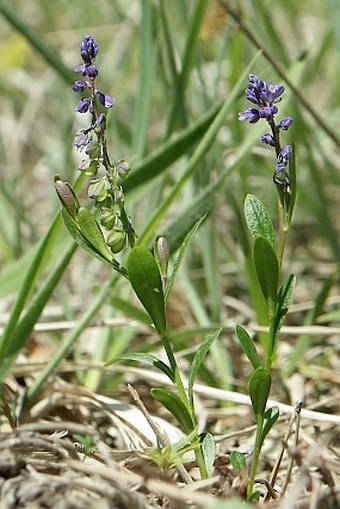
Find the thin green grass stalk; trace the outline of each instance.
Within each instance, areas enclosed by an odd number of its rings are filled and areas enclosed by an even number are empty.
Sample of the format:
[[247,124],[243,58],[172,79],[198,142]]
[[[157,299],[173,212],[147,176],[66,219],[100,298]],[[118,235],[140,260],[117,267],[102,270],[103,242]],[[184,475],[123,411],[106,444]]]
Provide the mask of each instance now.
[[147,132],[147,128],[152,107],[152,86],[154,70],[153,62],[154,58],[153,23],[153,9],[150,0],[142,0],[142,15],[140,31],[140,40],[139,71],[140,75],[139,86],[139,90],[135,104],[135,108],[133,138],[133,145],[135,154],[140,157],[144,155],[146,144]]
[[[285,46],[280,39],[275,24],[275,18],[277,21],[278,15],[274,16],[272,12],[262,0],[255,0],[251,3],[257,29],[257,35],[261,29],[261,31],[266,39],[262,45],[271,49],[271,54],[276,56],[277,60],[281,63],[284,68],[289,68],[290,64],[289,57]],[[284,8],[284,4],[278,8]],[[274,13],[276,13],[275,9]]]
[[60,215],[58,215],[52,224],[47,234],[43,240],[35,256],[30,265],[22,285],[19,291],[13,308],[1,339],[0,346],[0,365],[4,361],[11,339],[13,333],[16,327],[21,314],[28,299],[32,293],[33,289],[38,278],[46,264],[51,250],[55,244],[56,239],[59,234],[62,225]]
[[156,212],[138,239],[140,245],[146,245],[150,243],[156,229],[170,207],[186,183],[193,174],[212,145],[219,131],[225,120],[227,113],[233,108],[234,102],[241,90],[247,75],[248,75],[260,53],[257,53],[246,69],[222,106],[219,112],[205,134],[203,138],[194,152],[189,161],[186,169],[183,175]]
[[[172,38],[165,7],[165,0],[160,0],[160,19],[162,26],[167,54],[171,80],[172,82],[172,87],[174,91],[174,107],[178,115],[180,125],[184,126],[188,125],[188,118],[185,105],[185,101],[182,92],[181,82],[179,74],[177,70],[175,54],[176,53]],[[168,130],[168,136],[170,131]]]
[[176,108],[177,101],[182,101],[185,106],[185,96],[191,73],[194,66],[196,55],[198,40],[201,26],[207,9],[209,4],[209,0],[197,0],[190,18],[190,22],[187,33],[188,34],[182,59],[181,66],[181,70],[179,76],[179,82],[178,97],[174,103],[169,119],[168,129],[167,131],[168,135],[173,131],[177,121],[176,116],[177,111]]
[[167,168],[181,157],[189,152],[195,144],[199,141],[219,112],[220,108],[215,106],[201,117],[186,128],[171,137],[171,139],[165,141],[162,145],[140,161],[135,164],[132,172],[124,183],[124,190],[125,194],[129,193],[137,188],[145,185],[149,180],[153,180],[164,172]]
[[73,242],[64,255],[59,261],[47,279],[34,297],[22,319],[19,321],[9,337],[10,342],[6,344],[7,348],[3,348],[2,352],[0,376],[0,387],[12,368],[17,357],[29,338],[32,331],[55,288],[64,272],[76,249],[76,246]]
[[57,53],[52,48],[48,47],[39,34],[35,31],[26,23],[23,20],[14,10],[9,7],[8,3],[2,0],[0,3],[0,12],[12,27],[25,38],[34,49],[40,54],[50,67],[54,69],[59,76],[68,84],[73,84],[74,80],[74,74],[62,61]]
[[75,343],[79,337],[84,331],[108,297],[111,291],[117,282],[118,278],[116,272],[112,276],[101,289],[92,304],[80,319],[78,323],[66,337],[53,357],[42,372],[36,379],[28,390],[26,395],[25,404],[28,405],[34,401],[42,389],[44,385],[59,364],[68,354],[73,348]]

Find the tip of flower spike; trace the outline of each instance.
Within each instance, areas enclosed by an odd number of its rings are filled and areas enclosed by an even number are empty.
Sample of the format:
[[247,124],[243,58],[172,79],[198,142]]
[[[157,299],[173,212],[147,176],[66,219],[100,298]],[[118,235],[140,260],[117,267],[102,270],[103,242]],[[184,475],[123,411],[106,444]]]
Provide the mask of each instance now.
[[96,57],[98,53],[99,49],[99,46],[96,40],[90,35],[85,35],[80,44],[80,51],[81,57],[86,64],[90,64]]

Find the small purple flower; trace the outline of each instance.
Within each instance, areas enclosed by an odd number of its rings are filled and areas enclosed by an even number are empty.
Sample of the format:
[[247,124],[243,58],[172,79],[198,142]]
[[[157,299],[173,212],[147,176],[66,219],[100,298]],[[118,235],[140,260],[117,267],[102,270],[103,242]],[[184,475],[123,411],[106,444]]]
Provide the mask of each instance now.
[[273,106],[264,106],[260,109],[259,113],[259,117],[262,118],[264,118],[267,122],[271,122],[269,121],[273,120],[274,116],[278,111],[278,109],[276,106],[272,105]]
[[87,98],[82,98],[79,102],[75,110],[76,111],[80,113],[86,113],[89,109],[91,104],[91,100]]
[[99,73],[97,68],[95,65],[89,64],[84,64],[77,66],[74,70],[74,72],[78,73],[82,73],[83,76],[87,76],[94,79],[98,76]]
[[98,91],[97,93],[99,98],[100,103],[106,108],[108,109],[114,106],[114,100],[108,95],[102,93]]
[[76,80],[73,85],[72,88],[73,91],[76,92],[83,92],[88,86],[89,85],[85,82],[81,80]]
[[280,152],[277,158],[277,164],[274,175],[273,179],[276,184],[280,184],[289,183],[289,181],[286,175],[286,169],[290,158],[292,153],[292,147],[289,145],[285,145]]
[[279,164],[281,162],[287,164],[291,156],[292,151],[292,147],[289,145],[285,145],[282,149],[278,156],[278,160]]
[[282,130],[287,131],[292,124],[293,123],[293,119],[290,117],[285,117],[279,122],[278,127],[278,128]]
[[269,133],[265,133],[267,134],[262,135],[261,139],[262,143],[272,146],[275,146],[275,142],[274,137]]
[[104,113],[101,113],[98,117],[96,121],[95,127],[99,129],[100,130],[104,131],[106,127],[106,117]]
[[97,55],[99,50],[99,46],[98,44],[92,36],[88,35],[86,35],[82,40],[80,44],[80,51],[81,57],[83,60],[85,64],[91,64],[92,60],[94,60],[95,59]]
[[265,84],[265,86],[263,90],[261,95],[264,101],[267,103],[271,104],[276,103],[282,100],[281,96],[285,90],[285,87],[282,85],[279,86],[272,83],[268,83],[270,84]]
[[250,123],[256,123],[260,118],[259,112],[258,109],[254,108],[250,108],[238,114],[238,120],[240,120],[242,122],[249,120]]

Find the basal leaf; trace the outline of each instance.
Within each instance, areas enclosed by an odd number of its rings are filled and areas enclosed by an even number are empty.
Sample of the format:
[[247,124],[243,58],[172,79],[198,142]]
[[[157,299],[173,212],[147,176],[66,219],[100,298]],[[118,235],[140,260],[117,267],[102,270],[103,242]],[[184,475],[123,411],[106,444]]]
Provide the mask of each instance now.
[[186,434],[189,434],[195,427],[187,408],[178,395],[167,390],[163,389],[151,389],[151,395],[165,407],[177,420]]
[[216,457],[216,443],[214,438],[211,433],[205,433],[201,435],[200,434],[201,448],[208,477],[211,477],[213,474],[214,464]]
[[166,321],[164,297],[163,293],[161,277],[157,263],[154,257],[148,249],[141,246],[137,246],[131,250],[127,262],[128,275],[132,286],[137,296],[149,314],[156,329],[160,336],[166,335]]
[[238,451],[232,451],[229,458],[231,464],[233,468],[236,472],[240,472],[248,467],[247,466],[246,460],[244,454],[243,454]]

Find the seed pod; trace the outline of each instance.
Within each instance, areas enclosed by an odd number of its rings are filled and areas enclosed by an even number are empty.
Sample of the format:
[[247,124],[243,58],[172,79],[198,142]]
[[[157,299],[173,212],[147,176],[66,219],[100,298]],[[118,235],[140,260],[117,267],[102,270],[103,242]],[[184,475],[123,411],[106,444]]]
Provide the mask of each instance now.
[[58,196],[62,204],[70,216],[74,219],[76,219],[77,213],[80,207],[78,200],[74,191],[68,182],[65,182],[60,179],[58,175],[55,178],[55,188]]
[[118,253],[124,249],[126,242],[126,235],[124,231],[120,229],[116,228],[108,235],[108,236],[106,240],[107,245],[109,246],[111,250],[114,254]]

